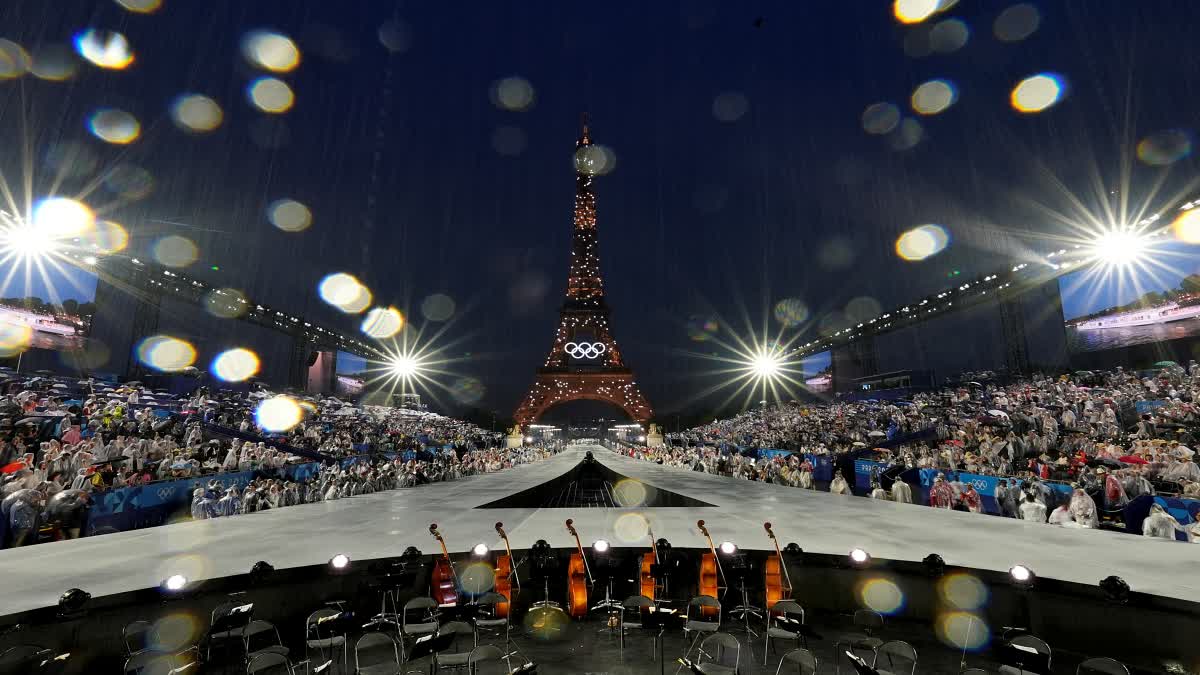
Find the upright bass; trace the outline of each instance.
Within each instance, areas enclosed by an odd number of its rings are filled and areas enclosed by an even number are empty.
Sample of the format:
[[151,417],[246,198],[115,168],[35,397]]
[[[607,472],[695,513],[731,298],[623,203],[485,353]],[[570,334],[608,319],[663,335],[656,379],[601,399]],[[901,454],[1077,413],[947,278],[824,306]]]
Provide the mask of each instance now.
[[575,539],[577,546],[577,552],[572,553],[568,565],[568,614],[574,618],[583,618],[587,616],[588,610],[588,588],[591,584],[591,575],[580,539],[571,519],[566,519],[566,528]]
[[514,581],[518,593],[520,589],[519,577],[515,567],[514,560],[508,538],[501,522],[497,522],[494,527],[505,543],[506,554],[497,556],[495,568],[494,585],[494,592],[504,596],[507,600],[495,603],[495,616],[499,618],[508,617],[510,609],[510,604],[513,598],[512,591]]
[[767,558],[764,568],[764,583],[767,609],[770,610],[778,601],[791,598],[793,589],[788,571],[770,522],[765,522],[764,527],[774,546],[776,556]]
[[[698,595],[707,595],[715,598],[719,598],[721,583],[727,586],[719,559],[716,554],[716,550],[703,519],[697,521],[697,526],[705,537],[709,546],[710,552],[702,554],[699,573]],[[718,607],[701,607],[701,615],[707,618],[718,616]],[[720,584],[718,580],[718,573],[720,578]]]
[[430,525],[429,530],[432,536],[439,542],[443,556],[436,561],[431,576],[431,594],[433,598],[442,607],[458,605],[458,579],[448,552],[447,547],[436,523]]
[[640,594],[653,601],[655,600],[656,590],[656,582],[652,573],[652,566],[659,564],[657,545],[651,529],[648,524],[648,534],[650,541],[651,552],[643,554],[641,559],[640,580]]

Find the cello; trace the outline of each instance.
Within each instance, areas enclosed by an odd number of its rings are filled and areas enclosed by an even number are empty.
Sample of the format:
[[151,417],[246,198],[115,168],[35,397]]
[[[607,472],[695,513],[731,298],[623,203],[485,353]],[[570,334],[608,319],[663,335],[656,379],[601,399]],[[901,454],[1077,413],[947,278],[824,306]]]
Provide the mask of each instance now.
[[[705,525],[705,520],[697,520],[697,526],[705,537],[709,546],[710,552],[702,554],[699,573],[698,595],[707,595],[718,599],[721,586],[718,582],[718,573],[722,584],[725,580],[723,571],[710,535]],[[706,618],[711,618],[718,615],[718,607],[701,607],[701,615]]]
[[[770,611],[774,604],[784,599],[790,599],[792,595],[792,587],[788,571],[770,522],[765,522],[764,527],[775,548],[776,556],[772,557],[768,556],[764,566],[764,580],[766,607]],[[771,613],[778,615],[775,611]]]
[[496,531],[503,540],[506,548],[506,554],[498,556],[496,561],[494,583],[494,591],[504,596],[507,600],[495,603],[495,617],[502,618],[509,616],[512,589],[514,581],[518,592],[520,591],[520,584],[513,560],[510,544],[501,522],[496,522],[495,527]]
[[658,551],[652,531],[648,523],[648,534],[652,551],[643,555],[641,560],[640,579],[640,594],[653,601],[655,600],[656,588],[656,583],[652,573],[652,566],[659,564]]
[[457,605],[458,599],[458,580],[444,540],[436,523],[430,525],[429,530],[432,536],[439,542],[442,552],[442,557],[436,561],[430,577],[431,595],[440,607],[448,607]]
[[578,533],[574,527],[572,519],[566,519],[566,528],[575,539],[577,546],[577,552],[571,554],[568,566],[568,614],[574,618],[585,618],[588,612],[588,587],[591,583],[591,575]]

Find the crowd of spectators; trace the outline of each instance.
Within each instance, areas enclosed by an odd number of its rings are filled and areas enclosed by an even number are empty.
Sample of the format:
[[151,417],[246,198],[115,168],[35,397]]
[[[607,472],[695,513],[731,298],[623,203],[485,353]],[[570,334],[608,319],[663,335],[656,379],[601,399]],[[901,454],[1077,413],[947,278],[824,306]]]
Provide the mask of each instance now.
[[[501,451],[502,437],[465,422],[419,410],[351,405],[336,398],[297,397],[292,400],[305,413],[299,423],[279,434],[263,428],[254,414],[260,402],[274,395],[266,391],[211,391],[202,387],[189,395],[173,396],[151,390],[137,382],[120,385],[91,380],[75,381],[47,376],[20,375],[0,368],[0,515],[7,526],[7,545],[35,543],[39,527],[52,526],[56,537],[79,537],[89,504],[102,492],[161,480],[196,480],[193,516],[210,517],[342,497],[499,470],[544,456],[545,452],[531,447],[516,451]],[[285,479],[287,466],[315,461],[325,462],[317,476],[302,483]],[[251,471],[257,476],[244,491],[223,478],[223,474]]]
[[[851,494],[853,458],[878,459],[887,467],[879,473],[894,476],[912,469],[940,469],[929,490],[930,506],[981,512],[981,497],[973,486],[945,478],[961,472],[1000,477],[995,497],[1003,515],[1074,527],[1096,527],[1102,515],[1115,513],[1138,495],[1200,496],[1200,466],[1193,448],[1200,433],[1200,366],[1194,360],[1186,368],[1172,364],[1139,374],[1121,369],[1109,372],[1083,372],[1056,378],[1038,377],[1001,384],[986,377],[900,400],[781,404],[768,406],[668,436],[663,447],[623,447],[624,454],[664,465],[816,490],[812,464],[805,455],[830,456],[837,468],[827,489],[835,494]],[[1183,527],[1156,504],[1144,526],[1145,532],[1171,539]],[[912,503],[911,488],[902,480],[889,480],[888,489],[877,480],[866,496]],[[1071,492],[1050,489],[1048,482],[1070,484]],[[762,449],[784,450],[790,453],[761,453]]]

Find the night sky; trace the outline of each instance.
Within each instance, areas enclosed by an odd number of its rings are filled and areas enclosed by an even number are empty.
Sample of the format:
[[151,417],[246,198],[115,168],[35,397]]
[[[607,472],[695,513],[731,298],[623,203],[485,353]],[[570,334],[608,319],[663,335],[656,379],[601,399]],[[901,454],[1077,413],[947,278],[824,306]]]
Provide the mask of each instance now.
[[[997,40],[992,23],[1011,1],[966,0],[914,28],[899,25],[887,1],[824,2],[424,3],[312,0],[168,0],[152,15],[133,14],[111,0],[9,0],[0,7],[1,36],[27,47],[67,43],[86,26],[123,32],[137,56],[122,72],[84,64],[62,83],[26,77],[0,82],[0,167],[18,202],[48,193],[75,196],[128,227],[133,235],[129,254],[148,256],[158,238],[178,234],[196,242],[200,258],[185,271],[349,331],[359,322],[322,303],[315,290],[321,277],[340,270],[357,274],[381,302],[404,308],[412,331],[457,360],[439,380],[449,388],[465,376],[482,382],[480,406],[507,414],[517,405],[551,343],[565,283],[574,185],[572,154],[582,111],[591,114],[593,139],[615,153],[616,169],[596,181],[601,256],[616,337],[656,410],[669,414],[711,379],[712,364],[687,352],[727,354],[716,342],[690,339],[689,318],[716,320],[724,340],[781,330],[770,309],[785,297],[802,301],[811,318],[783,336],[841,324],[864,308],[892,306],[947,287],[952,270],[978,276],[1052,249],[1090,225],[1193,200],[1194,156],[1173,157],[1153,167],[1135,156],[1137,141],[1194,124],[1200,110],[1195,35],[1200,6],[1192,1],[1060,0],[1033,3],[1041,16],[1036,32],[1016,43]],[[279,76],[294,88],[297,103],[286,115],[266,115],[249,106],[245,91],[258,72],[241,56],[241,37],[256,28],[292,36],[304,55],[297,70]],[[172,124],[170,101],[186,91],[209,95],[225,110],[223,124],[210,134],[188,135]],[[1056,72],[1069,84],[1062,102],[1036,115],[1014,112],[1008,94],[1023,77]],[[923,129],[914,147],[896,150],[897,138],[864,132],[862,111],[875,102],[891,102]],[[893,248],[898,234],[922,223],[940,223],[952,236],[947,249],[921,262],[902,261]],[[141,138],[128,145],[109,145],[90,135],[85,121],[101,106],[123,109],[141,121]],[[954,83],[958,100],[940,115],[916,116],[908,101],[916,86],[937,77]],[[278,231],[265,217],[267,205],[282,197],[302,201],[313,213],[313,226],[300,234]],[[960,49],[921,56],[920,32],[950,18],[963,22],[970,37]],[[526,111],[502,110],[488,92],[506,76],[527,79],[537,96]],[[140,166],[154,178],[153,191],[121,198],[112,174]],[[448,325],[423,320],[421,302],[435,292],[453,297],[457,310]],[[378,29],[388,21],[392,52],[381,43]]]

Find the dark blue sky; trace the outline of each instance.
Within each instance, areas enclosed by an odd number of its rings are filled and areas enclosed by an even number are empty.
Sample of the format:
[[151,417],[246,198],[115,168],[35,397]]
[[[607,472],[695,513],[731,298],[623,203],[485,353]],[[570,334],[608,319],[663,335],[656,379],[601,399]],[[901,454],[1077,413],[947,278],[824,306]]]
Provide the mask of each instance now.
[[1085,270],[1060,277],[1059,281],[1064,318],[1069,320],[1105,309],[1127,304],[1152,291],[1159,292],[1178,288],[1181,280],[1189,275],[1200,274],[1200,246],[1175,241],[1155,246],[1151,255],[1147,256],[1157,262],[1144,261],[1139,265],[1117,272],[1101,274]]
[[7,271],[0,272],[0,297],[38,297],[45,301],[60,304],[63,300],[73,299],[81,303],[95,301],[97,281],[96,275],[72,266],[62,265],[44,265],[44,273],[18,274],[8,277]]
[[[384,301],[407,309],[414,334],[422,328],[421,301],[434,292],[453,297],[458,311],[448,326],[430,324],[420,333],[459,361],[446,368],[484,383],[480,406],[513,410],[550,344],[565,283],[574,185],[571,158],[581,110],[590,111],[594,139],[615,151],[617,169],[596,181],[601,257],[617,337],[655,408],[666,413],[710,382],[711,366],[687,352],[724,353],[716,343],[688,340],[688,317],[711,314],[726,332],[777,331],[769,310],[781,298],[799,298],[811,311],[806,334],[845,320],[847,304],[891,306],[941,289],[954,269],[979,275],[1001,268],[1024,251],[1053,249],[1043,238],[1063,235],[1117,190],[1132,201],[1168,202],[1196,172],[1194,156],[1166,168],[1124,163],[1141,137],[1193,123],[1199,113],[1194,34],[1200,8],[1191,1],[1060,0],[1038,3],[1041,27],[1022,43],[1002,43],[992,35],[992,23],[1009,2],[965,0],[945,14],[969,26],[970,40],[958,51],[915,58],[903,50],[914,29],[898,26],[887,2],[794,2],[430,3],[306,0],[168,0],[156,15],[131,15],[112,2],[13,0],[0,6],[0,24],[23,46],[63,43],[84,26],[121,30],[139,58],[123,73],[85,67],[68,82],[1,81],[0,139],[8,149],[30,144],[35,193],[46,194],[57,184],[46,154],[78,143],[89,161],[57,183],[59,193],[75,194],[131,228],[134,252],[145,256],[156,238],[175,233],[195,239],[201,258],[187,270],[275,305],[354,330],[359,319],[341,316],[318,299],[315,285],[330,272],[353,271]],[[242,35],[262,27],[293,35],[305,55],[299,69],[284,77],[297,93],[296,107],[286,115],[267,117],[246,104],[245,87],[257,74],[238,53]],[[869,104],[889,100],[913,117],[907,100],[918,83],[943,77],[957,84],[958,102],[941,115],[920,119],[924,138],[904,152],[863,131],[860,115]],[[1020,115],[1008,105],[1009,91],[1022,77],[1055,70],[1071,84],[1066,100],[1041,115]],[[224,124],[209,136],[188,136],[174,127],[166,111],[172,98],[190,90],[213,97],[225,110]],[[86,133],[86,115],[101,106],[120,107],[140,118],[144,135],[129,146],[107,146]],[[899,232],[929,222],[945,225],[953,241],[946,251],[921,263],[902,261],[892,247]],[[314,226],[302,233],[280,233],[264,217],[265,206],[284,196],[305,202],[314,214]],[[526,112],[503,112],[488,99],[492,82],[509,75],[529,80],[537,103]],[[100,179],[122,164],[143,167],[156,182],[148,197],[121,201]],[[389,55],[376,33],[390,16],[404,25],[406,49]],[[24,165],[18,152],[0,157],[6,180],[19,192]],[[745,102],[744,114],[730,122],[713,115],[716,99]],[[496,134],[509,142],[506,155],[494,148]]]

